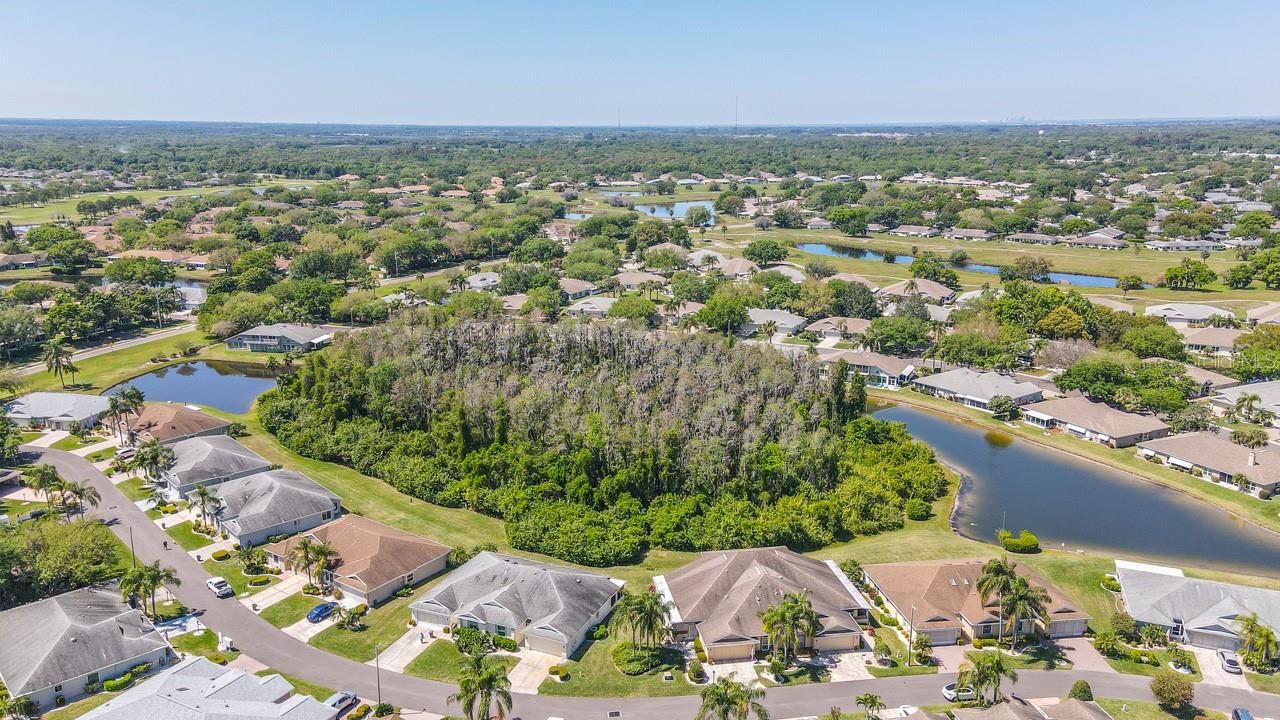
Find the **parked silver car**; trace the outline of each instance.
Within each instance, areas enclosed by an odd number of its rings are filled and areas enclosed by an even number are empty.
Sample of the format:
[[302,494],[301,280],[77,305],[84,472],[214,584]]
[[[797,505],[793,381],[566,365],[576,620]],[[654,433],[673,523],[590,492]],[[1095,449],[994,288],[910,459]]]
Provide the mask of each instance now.
[[1242,669],[1238,659],[1235,653],[1221,648],[1217,653],[1220,664],[1224,671],[1231,674],[1242,674]]

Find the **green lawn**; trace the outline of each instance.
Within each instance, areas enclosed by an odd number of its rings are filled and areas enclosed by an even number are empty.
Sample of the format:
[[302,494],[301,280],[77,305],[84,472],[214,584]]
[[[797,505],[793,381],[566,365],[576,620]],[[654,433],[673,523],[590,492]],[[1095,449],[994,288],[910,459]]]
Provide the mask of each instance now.
[[326,651],[360,662],[372,660],[380,650],[385,648],[409,630],[408,623],[411,616],[408,607],[418,593],[413,596],[402,598],[393,598],[381,606],[370,610],[364,619],[367,628],[359,631],[346,630],[335,625],[324,630],[310,640],[310,644]]
[[824,667],[808,665],[801,665],[788,668],[783,674],[783,683],[776,682],[766,666],[757,666],[756,671],[761,683],[768,687],[783,685],[798,685],[830,682],[830,672]]
[[[449,683],[456,683],[459,677],[458,668],[463,657],[451,640],[437,639],[429,644],[425,650],[406,666],[404,673],[412,676]],[[508,673],[519,662],[518,658],[508,655],[490,655],[506,666]]]
[[[1160,663],[1159,667],[1148,664],[1137,663],[1127,659],[1106,658],[1107,662],[1116,670],[1123,673],[1153,677],[1162,670],[1168,669],[1170,658],[1169,652],[1164,649],[1157,649],[1141,648],[1141,651],[1148,655],[1154,655],[1159,658]],[[1200,672],[1194,654],[1191,658],[1191,665],[1193,672],[1185,677],[1193,682],[1199,682],[1203,680],[1203,676]]]
[[12,519],[18,516],[39,508],[46,508],[47,504],[40,501],[6,500],[0,500],[0,514],[7,514]]
[[234,590],[237,596],[247,593],[252,594],[265,589],[279,582],[279,576],[269,574],[263,575],[270,580],[266,585],[250,587],[248,583],[249,577],[244,573],[241,565],[232,558],[223,561],[205,560],[203,564],[207,571],[212,575],[224,577]]
[[116,485],[126,497],[135,502],[141,501],[148,498],[150,493],[149,489],[144,489],[143,485],[145,481],[143,477],[133,477],[116,484]]
[[296,694],[310,696],[322,702],[334,694],[333,690],[269,668],[254,673],[259,676],[279,675],[292,684]]
[[193,633],[187,633],[171,638],[170,643],[176,650],[189,655],[198,655],[213,659],[217,657],[228,662],[241,654],[237,651],[218,652],[217,647],[217,635],[213,630],[206,629],[198,636]]
[[101,692],[60,708],[47,712],[40,716],[42,720],[74,720],[104,704],[120,693]]
[[29,443],[43,436],[45,433],[41,431],[26,431],[20,433],[20,443],[25,444]]
[[325,601],[324,599],[297,593],[263,609],[260,614],[262,618],[274,626],[281,628],[287,627],[304,619],[310,610]]
[[74,435],[70,435],[54,442],[50,447],[54,449],[70,451],[98,443],[108,439],[100,436],[89,436],[83,439]]
[[[8,221],[14,224],[34,224],[50,222],[60,218],[79,218],[76,207],[79,202],[114,197],[133,196],[145,205],[153,203],[162,198],[168,197],[207,196],[226,190],[237,189],[244,186],[228,186],[224,188],[188,188],[165,190],[154,190],[138,189],[80,194],[69,198],[36,205],[13,206],[0,208],[0,223]],[[303,185],[312,186],[316,182],[305,180],[273,180],[262,184],[256,183],[249,187],[259,187],[285,185]]]
[[[1024,649],[1022,653],[1016,656],[1005,655],[1005,661],[1007,665],[1017,670],[1068,670],[1073,667],[1060,648],[1052,646],[1036,646]],[[987,652],[996,652],[993,648],[966,652],[966,657],[970,658],[978,653]]]
[[877,663],[868,666],[868,670],[873,676],[878,678],[908,675],[937,674],[938,668],[934,665],[924,665],[913,663],[908,666],[906,662],[907,656],[907,645],[894,629],[884,626],[879,612],[873,608],[871,624],[875,631],[875,643],[886,643],[892,652],[890,664],[884,665]]
[[1280,673],[1263,674],[1246,671],[1245,674],[1250,686],[1255,690],[1275,694],[1280,694]]
[[[572,659],[561,663],[569,672],[569,680],[563,683],[551,678],[546,679],[539,688],[539,694],[548,695],[600,697],[620,697],[667,696],[696,694],[700,688],[690,684],[683,677],[684,667],[679,663],[661,666],[645,674],[637,676],[628,676],[621,673],[613,662],[611,653],[619,639],[612,634],[603,641],[591,642],[577,652]],[[671,681],[664,681],[662,674],[669,670],[675,678]]]
[[198,549],[211,544],[214,540],[207,536],[194,532],[192,521],[185,521],[166,527],[166,532],[185,550],[189,551]]
[[1116,720],[1191,720],[1198,716],[1208,718],[1212,720],[1225,720],[1225,713],[1196,708],[1191,708],[1177,714],[1170,713],[1154,703],[1104,698],[1097,698],[1097,702]]

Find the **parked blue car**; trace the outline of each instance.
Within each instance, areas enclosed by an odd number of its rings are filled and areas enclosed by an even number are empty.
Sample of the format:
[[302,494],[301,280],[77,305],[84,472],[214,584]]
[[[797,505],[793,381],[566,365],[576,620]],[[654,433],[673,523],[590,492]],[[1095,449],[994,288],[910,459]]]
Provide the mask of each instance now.
[[308,612],[306,619],[312,623],[317,623],[321,622],[330,616],[338,607],[337,603],[330,602],[320,604],[316,606]]

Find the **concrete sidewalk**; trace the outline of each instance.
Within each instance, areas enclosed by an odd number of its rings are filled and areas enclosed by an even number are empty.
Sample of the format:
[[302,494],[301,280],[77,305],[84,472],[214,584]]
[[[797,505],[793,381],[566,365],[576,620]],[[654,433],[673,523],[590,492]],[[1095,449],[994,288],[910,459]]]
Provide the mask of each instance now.
[[366,661],[367,665],[378,665],[384,670],[388,670],[400,673],[436,639],[427,635],[426,627],[414,627],[408,629],[403,635],[381,652],[376,660]]
[[540,686],[549,676],[549,669],[561,661],[561,657],[534,651],[524,650],[519,653],[520,661],[508,674],[511,685],[511,691],[516,693],[537,694]]
[[290,636],[305,643],[324,630],[336,624],[336,612],[327,619],[318,623],[313,623],[305,618],[283,629],[283,631]]
[[58,430],[49,432],[39,438],[25,444],[32,447],[48,448],[58,441],[70,436],[70,432]]
[[[240,602],[251,610],[256,603],[258,612],[300,592],[306,583],[306,577],[296,573],[287,573],[279,582],[259,592],[241,598]],[[317,598],[317,603],[321,601]]]
[[114,437],[94,444],[79,448],[69,451],[73,454],[84,457],[99,451],[104,450],[118,446],[118,440]]

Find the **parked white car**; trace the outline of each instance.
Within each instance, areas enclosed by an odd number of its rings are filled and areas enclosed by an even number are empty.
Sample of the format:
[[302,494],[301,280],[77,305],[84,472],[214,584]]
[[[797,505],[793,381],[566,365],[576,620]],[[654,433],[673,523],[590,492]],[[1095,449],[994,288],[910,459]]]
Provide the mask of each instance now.
[[235,591],[223,577],[219,576],[215,576],[206,581],[206,585],[217,598],[234,597]]
[[950,702],[959,702],[975,700],[977,696],[973,688],[964,686],[959,686],[955,681],[944,686],[942,693],[945,699]]

